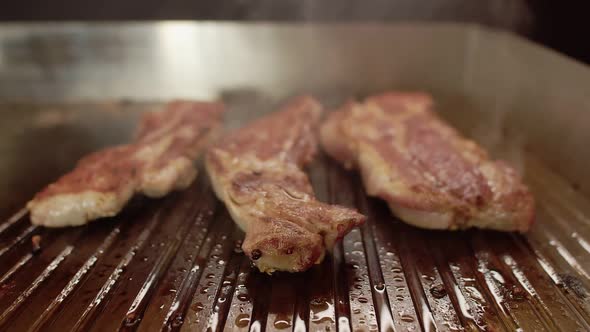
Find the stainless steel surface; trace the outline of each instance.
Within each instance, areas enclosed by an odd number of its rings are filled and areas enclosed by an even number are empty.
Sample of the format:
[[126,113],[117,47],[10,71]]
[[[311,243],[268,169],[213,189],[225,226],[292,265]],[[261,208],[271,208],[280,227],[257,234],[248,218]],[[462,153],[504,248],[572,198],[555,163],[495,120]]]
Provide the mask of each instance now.
[[[394,83],[411,83],[403,72],[410,70],[416,87],[431,88],[438,79],[462,80],[462,73],[455,71],[462,66],[468,30],[452,25],[429,26],[335,25],[316,25],[209,23],[162,23],[158,24],[112,24],[30,25],[3,25],[0,30],[2,62],[0,74],[4,86],[0,95],[5,98],[33,98],[46,100],[124,98],[215,97],[224,91],[245,88],[258,90],[275,95],[289,95],[299,90],[338,89],[347,88],[352,92],[363,86],[366,91],[383,88]],[[441,61],[441,67],[434,73],[425,71],[424,62]],[[444,48],[445,52],[433,57],[427,52],[434,49],[433,43]],[[448,38],[443,41],[431,34],[434,30]]]
[[[17,330],[91,328],[96,330],[177,328],[199,330],[206,328],[237,330],[251,328],[310,330],[340,329],[453,330],[590,330],[590,203],[586,194],[590,193],[590,157],[585,146],[590,140],[590,70],[585,66],[507,34],[461,25],[309,25],[160,23],[140,24],[1,25],[0,32],[0,222],[0,289],[0,326]],[[282,97],[309,91],[331,106],[348,98],[391,88],[425,90],[434,94],[443,117],[490,149],[494,155],[508,159],[521,170],[539,202],[537,224],[527,236],[478,231],[452,233],[424,231],[407,226],[390,216],[382,203],[365,197],[356,178],[322,156],[309,170],[320,199],[358,206],[371,216],[368,225],[351,233],[324,264],[303,275],[266,277],[252,271],[233,243],[242,238],[201,178],[193,189],[161,201],[138,200],[123,216],[64,231],[30,227],[27,216],[11,217],[35,191],[71,167],[77,158],[94,149],[126,140],[138,114],[159,104],[145,101],[182,97],[221,99],[228,103],[231,127],[272,110]],[[42,252],[30,255],[30,241],[33,234],[42,234]]]
[[340,96],[359,95],[391,88],[428,90],[443,102],[457,98],[460,104],[468,103],[469,113],[461,109],[456,113],[463,131],[476,137],[489,126],[498,128],[484,140],[493,145],[501,131],[516,133],[520,142],[540,155],[553,168],[579,186],[585,193],[590,193],[590,176],[583,175],[590,166],[590,156],[578,153],[590,139],[590,111],[590,68],[512,35],[471,25],[449,24],[396,24],[392,25],[350,24],[271,24],[162,22],[157,24],[130,23],[108,24],[0,24],[0,100],[72,101],[126,98],[156,100],[178,97],[215,98],[237,91],[250,91],[276,99],[301,92]]

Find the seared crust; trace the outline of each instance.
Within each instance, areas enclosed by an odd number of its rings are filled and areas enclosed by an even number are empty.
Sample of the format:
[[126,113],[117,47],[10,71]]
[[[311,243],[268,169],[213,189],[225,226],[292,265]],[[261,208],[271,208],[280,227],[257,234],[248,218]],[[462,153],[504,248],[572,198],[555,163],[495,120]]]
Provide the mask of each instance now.
[[93,219],[117,215],[136,191],[152,197],[161,197],[174,190],[187,188],[194,179],[197,173],[194,161],[219,126],[223,108],[220,104],[182,101],[177,101],[169,104],[164,112],[147,113],[143,116],[134,143],[104,149],[93,153],[81,159],[74,170],[66,174],[37,194],[27,205],[31,213],[31,223],[52,227],[72,226],[84,224]]
[[455,130],[442,121],[432,110],[432,100],[429,95],[418,93],[388,93],[368,98],[363,104],[348,103],[340,110],[330,114],[321,129],[321,143],[329,154],[349,168],[359,168],[368,194],[386,200],[393,212],[406,222],[423,228],[450,229],[473,227],[488,228],[506,231],[528,231],[534,219],[534,198],[513,169],[501,161],[492,161],[484,150],[474,142],[463,137]]
[[303,271],[323,260],[326,249],[331,249],[335,242],[349,232],[351,228],[364,222],[364,216],[348,208],[323,203],[316,200],[308,178],[301,168],[311,161],[316,151],[315,130],[321,114],[321,106],[310,97],[301,97],[290,102],[281,111],[262,118],[231,134],[209,150],[206,157],[206,167],[217,195],[226,205],[235,222],[247,233],[242,248],[261,271],[269,273],[277,270],[293,272]]

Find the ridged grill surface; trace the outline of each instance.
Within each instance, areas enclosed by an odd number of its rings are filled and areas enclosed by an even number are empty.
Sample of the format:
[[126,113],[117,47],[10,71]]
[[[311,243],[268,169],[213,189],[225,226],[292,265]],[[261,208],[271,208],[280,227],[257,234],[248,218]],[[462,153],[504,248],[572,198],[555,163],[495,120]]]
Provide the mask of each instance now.
[[[240,249],[243,235],[214,196],[204,172],[189,189],[159,200],[136,198],[120,216],[69,229],[47,229],[31,225],[24,209],[0,222],[0,331],[104,331],[127,330],[152,331],[163,330],[202,331],[208,330],[297,331],[346,331],[350,330],[415,331],[489,330],[562,331],[590,330],[590,202],[531,155],[525,157],[525,174],[538,202],[537,224],[527,236],[475,230],[463,232],[427,231],[407,226],[391,215],[384,203],[366,197],[358,176],[345,170],[321,154],[308,170],[319,200],[356,207],[369,216],[368,223],[347,235],[322,264],[305,273],[264,275],[253,269]],[[33,251],[32,238],[41,235],[41,250]],[[31,180],[26,191],[39,184]],[[237,115],[230,123],[240,122]],[[62,165],[71,164],[73,156]]]

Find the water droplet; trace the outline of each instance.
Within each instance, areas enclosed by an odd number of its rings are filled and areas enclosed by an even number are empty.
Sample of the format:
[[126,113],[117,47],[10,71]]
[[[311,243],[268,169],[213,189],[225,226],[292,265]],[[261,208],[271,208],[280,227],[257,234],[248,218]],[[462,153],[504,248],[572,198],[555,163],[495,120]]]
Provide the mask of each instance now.
[[237,295],[237,299],[241,301],[244,301],[245,302],[249,300],[249,296],[247,294],[241,293]]
[[226,298],[224,297],[220,297],[218,300],[219,303],[224,303],[226,300]]
[[360,284],[356,284],[355,283],[354,288],[359,290],[362,289],[362,285]]
[[392,252],[388,251],[387,253],[386,251],[386,256],[391,256],[389,257],[396,255]]
[[242,328],[244,328],[248,326],[250,321],[250,317],[246,314],[240,314],[236,317],[235,324],[236,326]]
[[326,322],[334,322],[333,316],[334,312],[333,311],[333,307],[331,303],[327,302],[327,300],[323,298],[315,298],[310,301],[310,308],[313,314],[310,320],[315,323]]
[[396,296],[396,300],[400,301],[404,301],[404,296],[400,294],[397,294]]
[[398,282],[403,282],[404,280],[405,279],[401,276],[395,276],[394,278],[393,276],[393,281]]
[[379,292],[380,292],[384,291],[385,287],[384,284],[381,283],[376,285],[375,284],[374,289]]
[[329,303],[323,298],[315,298],[310,301],[310,303],[311,309],[316,312],[319,311],[323,311],[328,309],[329,307]]
[[392,273],[402,273],[402,269],[398,267],[393,267],[391,270]]
[[361,312],[362,311],[358,308],[354,309],[352,312],[355,314],[360,314]]
[[207,274],[206,277],[207,279],[211,279],[215,277],[215,274],[211,273]]
[[368,303],[368,299],[364,297],[359,297],[358,300],[360,303]]
[[220,265],[225,265],[226,262],[223,260],[219,260],[218,263]]

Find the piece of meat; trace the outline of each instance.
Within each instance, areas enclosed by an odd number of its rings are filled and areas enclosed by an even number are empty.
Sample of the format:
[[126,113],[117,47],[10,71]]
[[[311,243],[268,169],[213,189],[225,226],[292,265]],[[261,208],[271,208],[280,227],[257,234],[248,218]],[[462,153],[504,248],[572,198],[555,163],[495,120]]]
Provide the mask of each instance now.
[[363,103],[350,102],[340,110],[331,113],[321,127],[321,143],[325,150],[347,168],[356,168],[360,170],[367,193],[385,200],[396,215],[407,223],[420,227],[434,229],[455,229],[473,227],[525,232],[531,227],[534,219],[534,199],[515,171],[504,162],[491,160],[485,151],[474,142],[464,138],[454,129],[441,120],[432,110],[433,103],[430,96],[422,93],[386,93],[370,97]]
[[194,162],[210,141],[218,132],[221,127],[221,116],[223,112],[223,106],[215,103],[177,101],[171,103],[167,111],[147,113],[142,119],[136,137],[136,144],[138,148],[135,156],[142,164],[139,174],[140,183],[138,191],[150,197],[161,197],[176,189],[183,189],[189,186],[196,177],[197,171]]
[[232,133],[209,150],[206,156],[206,167],[216,194],[225,204],[233,219],[246,233],[242,248],[261,272],[287,271],[292,272],[303,271],[323,260],[326,249],[330,250],[336,241],[340,239],[354,227],[364,222],[364,216],[349,208],[323,203],[316,200],[310,183],[302,168],[311,161],[316,151],[316,129],[322,112],[320,104],[310,97],[301,97],[290,102],[280,111],[260,119]]
[[81,159],[74,170],[66,174],[37,194],[28,204],[32,223],[49,227],[57,227],[81,225],[98,218],[113,216],[120,212],[135,193],[142,193],[151,197],[161,197],[174,190],[184,189],[190,185],[197,175],[197,171],[194,161],[220,127],[223,108],[221,104],[200,102],[176,101],[167,105],[164,111],[145,114],[142,118],[134,141],[130,144],[107,148],[93,153]]

